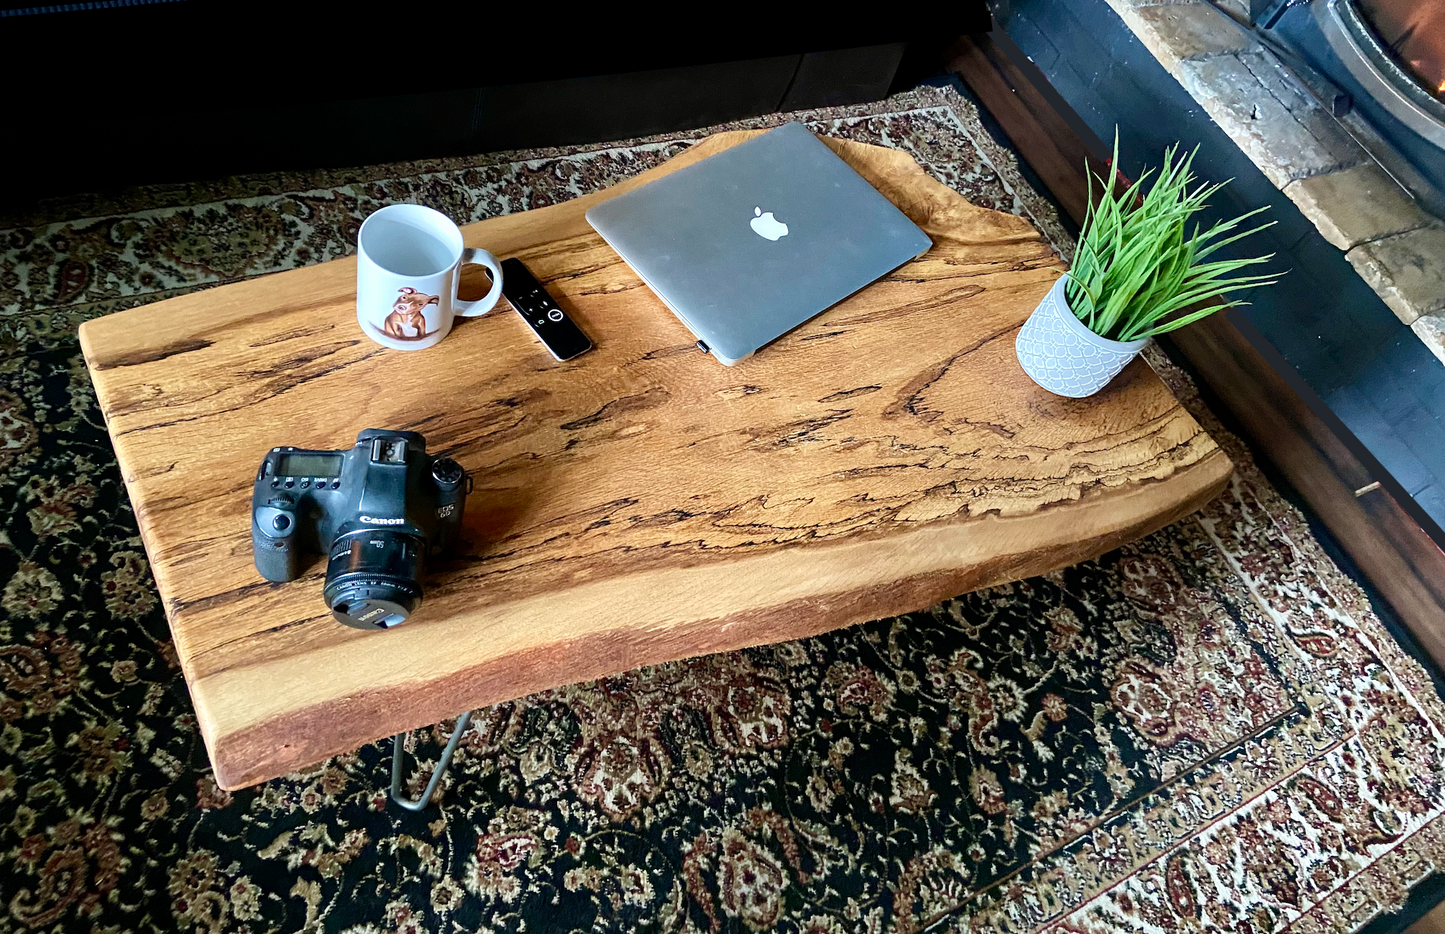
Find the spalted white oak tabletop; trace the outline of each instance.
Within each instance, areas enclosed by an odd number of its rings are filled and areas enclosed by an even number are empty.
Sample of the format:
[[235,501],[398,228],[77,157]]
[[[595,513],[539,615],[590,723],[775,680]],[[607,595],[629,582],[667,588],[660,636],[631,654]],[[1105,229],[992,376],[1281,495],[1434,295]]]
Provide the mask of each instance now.
[[[597,347],[559,365],[504,304],[485,318],[465,320],[439,346],[416,354],[383,349],[361,335],[354,316],[355,259],[345,259],[182,296],[83,324],[81,342],[130,494],[219,784],[228,790],[269,779],[390,734],[546,688],[673,659],[799,637],[915,609],[965,591],[1049,571],[1098,555],[1194,511],[1227,483],[1231,463],[1140,359],[1095,398],[1070,401],[1035,386],[1016,363],[1016,331],[1064,266],[1027,220],[973,206],[897,151],[829,139],[829,144],[927,232],[935,248],[731,369],[696,351],[693,338],[583,219],[588,206],[750,137],[741,131],[712,136],[666,164],[605,192],[464,227],[466,243],[524,260]],[[364,632],[337,625],[322,602],[322,562],[292,584],[269,584],[253,570],[249,529],[250,488],[261,457],[275,445],[341,449],[364,427],[416,430],[475,475],[461,551],[431,568],[424,605],[394,631]]]

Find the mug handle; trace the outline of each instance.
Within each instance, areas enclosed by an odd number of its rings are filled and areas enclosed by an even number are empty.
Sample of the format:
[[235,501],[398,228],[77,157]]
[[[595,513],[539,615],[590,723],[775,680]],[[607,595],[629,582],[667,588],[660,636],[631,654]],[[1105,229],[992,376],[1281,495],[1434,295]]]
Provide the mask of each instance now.
[[[483,315],[489,312],[497,303],[501,295],[502,285],[502,274],[499,262],[491,253],[483,249],[468,247],[463,250],[461,264],[476,264],[485,266],[489,271],[493,285],[488,293],[480,299],[467,302],[456,300],[454,306],[456,315],[468,317]],[[458,289],[460,284],[460,274],[457,278]]]

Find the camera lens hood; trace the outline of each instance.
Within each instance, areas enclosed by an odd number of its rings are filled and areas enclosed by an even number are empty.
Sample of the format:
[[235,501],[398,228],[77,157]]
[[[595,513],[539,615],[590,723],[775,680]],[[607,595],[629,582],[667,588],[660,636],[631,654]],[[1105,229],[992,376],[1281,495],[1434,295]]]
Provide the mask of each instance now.
[[323,596],[337,621],[352,627],[371,630],[392,628],[406,620],[421,603],[423,594],[420,583],[424,570],[425,545],[418,536],[389,530],[364,528],[341,535],[332,543]]

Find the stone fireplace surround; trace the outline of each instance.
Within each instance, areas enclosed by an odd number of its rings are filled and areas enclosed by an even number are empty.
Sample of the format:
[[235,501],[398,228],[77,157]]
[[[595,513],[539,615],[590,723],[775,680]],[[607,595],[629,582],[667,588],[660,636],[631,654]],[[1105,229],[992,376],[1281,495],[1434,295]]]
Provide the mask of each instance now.
[[[1304,80],[1230,16],[1207,0],[1106,0],[1145,47],[1278,189],[1289,197],[1329,243],[1345,252],[1346,259],[1403,323],[1445,364],[1445,223],[1423,210],[1320,105]],[[1240,0],[1226,0],[1223,5],[1246,13]]]
[[[1241,146],[1175,75],[1184,74],[1181,65],[1231,57],[1242,64],[1260,64],[1249,56],[1253,36],[1207,3],[1129,3],[1130,19],[1162,19],[1172,13],[1208,29],[1182,30],[1176,53],[1160,58],[1124,20],[1115,0],[989,0],[997,21],[996,40],[1039,76],[1035,80],[1096,153],[1104,153],[1117,128],[1122,169],[1131,175],[1160,164],[1165,148],[1180,140],[1199,149],[1194,168],[1209,182],[1231,181],[1205,210],[1205,224],[1268,204],[1275,226],[1240,245],[1240,254],[1273,253],[1271,267],[1286,273],[1277,285],[1244,296],[1249,304],[1224,313],[1382,486],[1436,542],[1445,543],[1445,366],[1420,333],[1426,326],[1411,328],[1350,261],[1349,252],[1372,243],[1353,260],[1394,244],[1391,238],[1433,226],[1430,219],[1396,232],[1364,201],[1364,218],[1376,217],[1373,230],[1342,215],[1334,224],[1351,247],[1344,251],[1292,197],[1325,182],[1285,190],[1291,183],[1367,165],[1348,135],[1303,139],[1302,151],[1316,162],[1285,162],[1286,171],[1265,173],[1253,155],[1264,148],[1264,137]],[[1289,85],[1272,88],[1260,82],[1240,92],[1261,95],[1260,112],[1285,110],[1308,131],[1330,117],[1304,93],[1284,95],[1290,105],[1269,106]],[[1400,276],[1407,287],[1426,279]],[[1415,319],[1442,316],[1435,307]],[[1308,7],[1295,7],[1294,15],[1312,16]],[[1220,114],[1238,101],[1221,101]],[[1227,69],[1228,61],[1214,61],[1214,69]]]
[[[1438,542],[1445,543],[1445,365],[1420,334],[1364,278],[1347,253],[1371,243],[1352,258],[1357,261],[1399,236],[1433,225],[1392,228],[1393,212],[1375,212],[1369,198],[1361,211],[1377,225],[1372,229],[1341,215],[1334,225],[1340,231],[1323,231],[1292,197],[1324,183],[1318,180],[1287,193],[1290,183],[1344,172],[1366,164],[1351,138],[1307,134],[1300,152],[1315,157],[1314,163],[1284,161],[1285,170],[1267,174],[1254,159],[1268,140],[1249,137],[1245,148],[1227,130],[1244,124],[1240,119],[1218,122],[1177,77],[1188,62],[1226,70],[1225,56],[1249,64],[1252,35],[1205,2],[1129,2],[1130,19],[1185,17],[1210,28],[1178,31],[1193,42],[1177,42],[1173,56],[1153,52],[1120,14],[1117,0],[989,0],[997,22],[996,40],[1038,75],[1036,80],[1097,153],[1104,154],[1118,129],[1122,170],[1131,175],[1160,164],[1165,148],[1179,141],[1200,148],[1194,167],[1206,181],[1229,182],[1205,211],[1205,224],[1266,205],[1276,225],[1239,245],[1239,255],[1274,254],[1269,267],[1285,273],[1278,285],[1246,295],[1247,304],[1225,312],[1230,320],[1382,485],[1382,489]],[[1303,92],[1276,97],[1289,87],[1258,84],[1240,86],[1240,93],[1259,94],[1260,114],[1284,110],[1307,130],[1332,119]],[[1327,236],[1354,243],[1348,251]],[[1312,15],[1308,7],[1296,7],[1292,15]],[[1438,307],[1415,318],[1442,316]],[[1404,286],[1421,281],[1402,276]]]

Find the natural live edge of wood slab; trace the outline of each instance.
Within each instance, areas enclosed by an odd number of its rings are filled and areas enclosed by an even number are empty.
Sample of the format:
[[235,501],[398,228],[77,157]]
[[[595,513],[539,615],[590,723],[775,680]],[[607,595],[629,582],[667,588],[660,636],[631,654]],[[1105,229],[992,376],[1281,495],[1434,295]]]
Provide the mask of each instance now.
[[[1190,514],[1219,494],[1233,471],[1223,453],[1217,450],[1177,478],[1189,487],[1169,492],[1169,508],[1131,525],[1078,541],[1064,534],[1051,552],[985,554],[963,567],[926,558],[967,550],[964,539],[981,531],[975,527],[935,526],[916,532],[919,542],[897,542],[894,560],[880,560],[876,550],[858,556],[824,555],[839,569],[856,574],[846,589],[800,592],[784,602],[730,611],[720,606],[664,628],[628,626],[625,621],[660,601],[677,602],[679,592],[671,582],[621,579],[593,605],[610,608],[570,638],[511,652],[458,652],[449,659],[484,657],[484,661],[432,671],[426,681],[411,680],[380,670],[374,683],[342,698],[329,699],[238,730],[221,743],[206,739],[220,754],[212,760],[219,786],[232,791],[295,769],[297,763],[315,763],[379,738],[456,715],[456,698],[468,697],[463,709],[474,709],[568,684],[628,671],[646,665],[801,638],[931,605],[955,595],[1048,572],[1096,557]],[[242,696],[262,697],[276,675],[263,665],[198,681],[191,689],[198,702],[224,710]],[[415,639],[483,640],[506,620],[459,619]],[[764,560],[761,567],[733,569],[774,585],[797,583],[778,562]],[[549,612],[545,595],[531,605],[510,608],[519,624]],[[327,667],[369,663],[343,647],[326,658]],[[1014,520],[991,518],[984,522],[1003,526],[1012,522],[1061,524],[1048,512]],[[1090,510],[1118,511],[1106,497],[1088,494]],[[1130,495],[1155,496],[1156,487],[1146,484]],[[1006,529],[997,536],[981,536],[992,542],[1011,537]],[[278,732],[292,740],[278,749]],[[395,655],[406,656],[408,647],[398,647]],[[860,551],[856,544],[833,548]]]
[[[1230,462],[1139,360],[1093,400],[1063,400],[1031,384],[1013,358],[1013,335],[1059,272],[1059,259],[1026,220],[973,206],[899,152],[835,140],[829,144],[934,237],[933,250],[731,369],[696,353],[691,336],[584,222],[585,207],[747,138],[724,133],[610,191],[465,227],[467,243],[522,257],[598,344],[593,352],[558,366],[508,312],[466,322],[440,346],[416,355],[380,349],[355,329],[353,259],[200,292],[88,322],[80,335],[219,782],[229,789],[275,777],[361,743],[520,694],[669,659],[786,639],[917,608],[962,591],[1058,568],[1105,551],[1192,511],[1228,481]],[[268,585],[253,570],[247,533],[250,481],[261,454],[275,444],[336,448],[370,426],[416,429],[475,474],[463,552],[428,576],[426,604],[409,623],[386,634],[336,626],[320,603],[321,567],[291,585]]]

